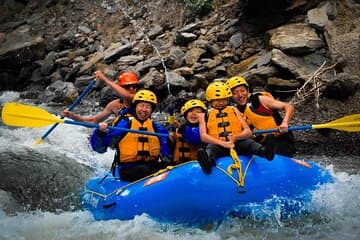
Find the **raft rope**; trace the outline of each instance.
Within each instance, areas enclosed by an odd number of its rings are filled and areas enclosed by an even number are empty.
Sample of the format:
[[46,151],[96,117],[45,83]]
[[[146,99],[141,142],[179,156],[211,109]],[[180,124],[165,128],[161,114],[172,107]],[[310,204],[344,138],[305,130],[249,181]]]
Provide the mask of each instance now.
[[[232,156],[235,163],[228,166],[227,170],[224,169],[218,166],[215,167],[225,174],[235,182],[238,186],[243,187],[245,182],[246,175],[248,171],[250,165],[255,158],[255,155],[249,160],[245,168],[244,172],[242,172],[242,166],[237,154],[236,153],[235,157]],[[145,179],[153,177],[158,175],[162,173],[173,169],[185,164],[187,164],[190,162],[198,162],[196,161],[190,161],[185,163],[184,163],[174,166],[168,166],[167,168],[159,170],[159,171],[151,175],[135,181],[122,186],[107,194],[103,194],[85,188],[84,192],[87,192],[101,197],[105,200],[109,197],[114,194],[118,195],[119,194],[126,188],[139,182]],[[232,175],[232,171],[233,169],[237,169],[238,179],[234,178]],[[114,178],[113,175],[112,178]],[[105,175],[108,176],[110,175]]]
[[232,147],[230,150],[230,155],[232,158],[234,162],[234,164],[229,165],[227,169],[227,173],[230,175],[232,174],[232,170],[235,169],[237,173],[238,177],[238,181],[237,182],[238,186],[242,187],[245,185],[244,180],[244,176],[242,170],[242,166],[237,153]]
[[[239,187],[243,187],[244,185],[247,173],[249,168],[251,164],[255,158],[257,156],[253,155],[246,165],[245,169],[242,174],[242,182],[239,176],[239,180],[234,177],[233,178],[232,171],[233,168],[229,168],[232,166],[230,165],[226,170],[218,166],[215,167],[225,174],[235,182]],[[243,185],[241,185],[242,183]]]
[[[133,185],[145,179],[147,179],[156,176],[160,174],[168,171],[173,169],[174,167],[175,166],[167,166],[167,167],[156,172],[150,175],[145,177],[129,183],[120,187],[109,193],[105,195],[85,188],[84,192],[86,192],[90,193],[94,195],[97,195],[101,197],[105,200],[110,196],[114,194],[118,195],[119,194],[123,191],[123,189]],[[104,176],[99,182],[100,183],[104,180],[111,174],[111,177],[114,178],[114,177],[110,172],[109,174]],[[175,167],[182,165],[183,164],[180,164]]]

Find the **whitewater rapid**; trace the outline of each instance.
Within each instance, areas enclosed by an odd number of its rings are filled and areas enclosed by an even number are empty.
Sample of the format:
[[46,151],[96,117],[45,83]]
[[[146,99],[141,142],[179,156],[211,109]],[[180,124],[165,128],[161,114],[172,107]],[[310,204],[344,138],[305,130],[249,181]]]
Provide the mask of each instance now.
[[[89,212],[78,209],[71,211],[58,210],[53,212],[37,210],[33,211],[22,211],[22,207],[17,204],[8,192],[0,190],[0,239],[56,239],[188,239],[292,239],[357,239],[360,234],[359,226],[360,220],[360,185],[359,156],[343,156],[334,158],[310,155],[312,156],[300,156],[315,162],[330,170],[335,179],[334,183],[324,185],[314,192],[312,202],[307,206],[307,213],[287,219],[280,219],[278,210],[267,212],[267,218],[258,219],[256,214],[245,218],[234,218],[230,217],[219,224],[210,225],[199,228],[185,227],[180,225],[157,222],[145,215],[139,216],[132,220],[126,221],[117,220],[103,221],[95,221]],[[6,126],[0,125],[0,144],[2,148],[16,152],[16,147],[25,148],[32,148],[43,154],[54,152],[72,159],[93,169],[98,173],[108,171],[112,162],[114,151],[109,151],[104,154],[95,153],[89,147],[88,138],[91,133],[92,129],[72,125],[60,124],[41,145],[33,145],[49,128],[10,128]],[[0,94],[0,104],[11,101],[20,101],[18,92],[5,92]],[[51,107],[44,105],[38,106],[55,112]]]

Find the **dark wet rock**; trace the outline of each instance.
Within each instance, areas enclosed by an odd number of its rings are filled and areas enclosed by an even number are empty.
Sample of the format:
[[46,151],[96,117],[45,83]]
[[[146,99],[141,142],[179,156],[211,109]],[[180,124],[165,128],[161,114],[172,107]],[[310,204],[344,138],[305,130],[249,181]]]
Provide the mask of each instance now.
[[[305,80],[319,68],[322,64],[330,62],[330,60],[323,56],[316,53],[309,54],[306,58],[295,56],[291,56],[287,55],[279,49],[273,49],[272,54],[271,61],[276,65],[287,71],[297,78]],[[329,72],[327,72],[326,80],[334,79],[334,75]]]
[[55,152],[49,152],[46,154],[36,151],[36,149],[17,146],[16,152],[0,146],[0,189],[4,190],[10,193],[13,198],[26,209],[30,210],[41,209],[47,211],[56,211],[61,209],[66,211],[80,209],[80,200],[78,194],[88,178],[94,175],[91,169],[87,166],[80,164],[74,160]]
[[40,103],[45,101],[60,102],[68,102],[66,103],[73,102],[78,96],[78,92],[73,83],[68,82],[56,81],[47,87],[44,92],[40,95],[38,99]]
[[285,99],[291,96],[300,88],[302,84],[301,81],[294,79],[283,79],[274,77],[270,77],[269,79],[268,77],[267,87],[269,91],[273,93],[274,96],[281,99]]
[[76,77],[78,72],[80,71],[81,65],[77,64],[79,65],[74,64],[72,68],[69,68],[69,70],[65,75],[63,79],[64,82],[72,82],[75,80],[75,76]]
[[325,90],[324,92],[324,96],[330,99],[335,99],[342,100],[348,98],[356,93],[360,86],[360,79],[358,76],[352,75],[354,76],[349,76],[346,74],[339,74],[336,79],[327,85]]

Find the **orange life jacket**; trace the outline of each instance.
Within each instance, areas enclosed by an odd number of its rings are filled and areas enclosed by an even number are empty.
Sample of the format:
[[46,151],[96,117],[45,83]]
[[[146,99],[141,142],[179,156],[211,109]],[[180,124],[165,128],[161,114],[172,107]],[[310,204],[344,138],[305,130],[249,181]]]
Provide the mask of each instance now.
[[235,112],[235,107],[231,106],[228,106],[223,109],[219,110],[212,108],[209,109],[207,113],[207,118],[206,122],[207,128],[207,133],[213,137],[227,142],[227,136],[230,134],[237,134],[242,133],[243,127]]
[[[148,162],[156,160],[159,156],[160,152],[160,142],[158,136],[146,135],[141,134],[128,132],[124,136],[118,143],[118,148],[120,153],[119,156],[120,163],[126,163],[133,162],[144,161]],[[146,131],[151,132],[155,132],[153,127],[153,123],[151,119],[149,119],[142,123],[135,118],[129,116],[130,129]]]
[[191,145],[185,141],[184,140],[181,134],[177,131],[175,136],[176,140],[174,148],[174,153],[173,160],[175,164],[179,164],[185,162],[198,159],[197,158],[197,149],[199,149],[195,146]]
[[[260,130],[277,128],[282,122],[282,118],[278,111],[271,110],[262,105],[259,100],[259,96],[267,96],[273,98],[271,94],[267,92],[258,92],[260,93],[255,93],[251,95],[249,102],[246,106],[244,112],[245,117],[248,124],[251,130]],[[256,140],[259,140],[267,135],[265,134],[261,136]],[[276,132],[275,135],[279,135]]]

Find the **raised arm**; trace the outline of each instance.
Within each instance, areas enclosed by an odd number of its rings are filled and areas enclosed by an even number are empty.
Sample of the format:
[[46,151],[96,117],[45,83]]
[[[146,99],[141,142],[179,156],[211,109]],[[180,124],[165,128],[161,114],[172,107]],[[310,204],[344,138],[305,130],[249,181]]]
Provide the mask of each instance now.
[[61,116],[66,117],[72,119],[76,121],[80,121],[94,123],[99,123],[106,120],[107,118],[113,114],[116,115],[118,110],[117,103],[118,100],[115,100],[107,104],[103,111],[93,116],[85,117],[78,115],[66,109],[61,113]]
[[279,131],[282,132],[288,132],[288,127],[289,123],[292,118],[294,112],[294,108],[291,104],[273,99],[267,96],[259,96],[259,100],[262,105],[263,105],[267,108],[273,110],[283,111],[284,113],[283,120],[281,124],[279,126]]
[[115,82],[108,79],[100,70],[94,72],[94,77],[103,81],[104,82],[110,87],[121,97],[126,99],[130,101],[132,100],[135,94],[136,93],[132,93],[123,87],[119,85]]

